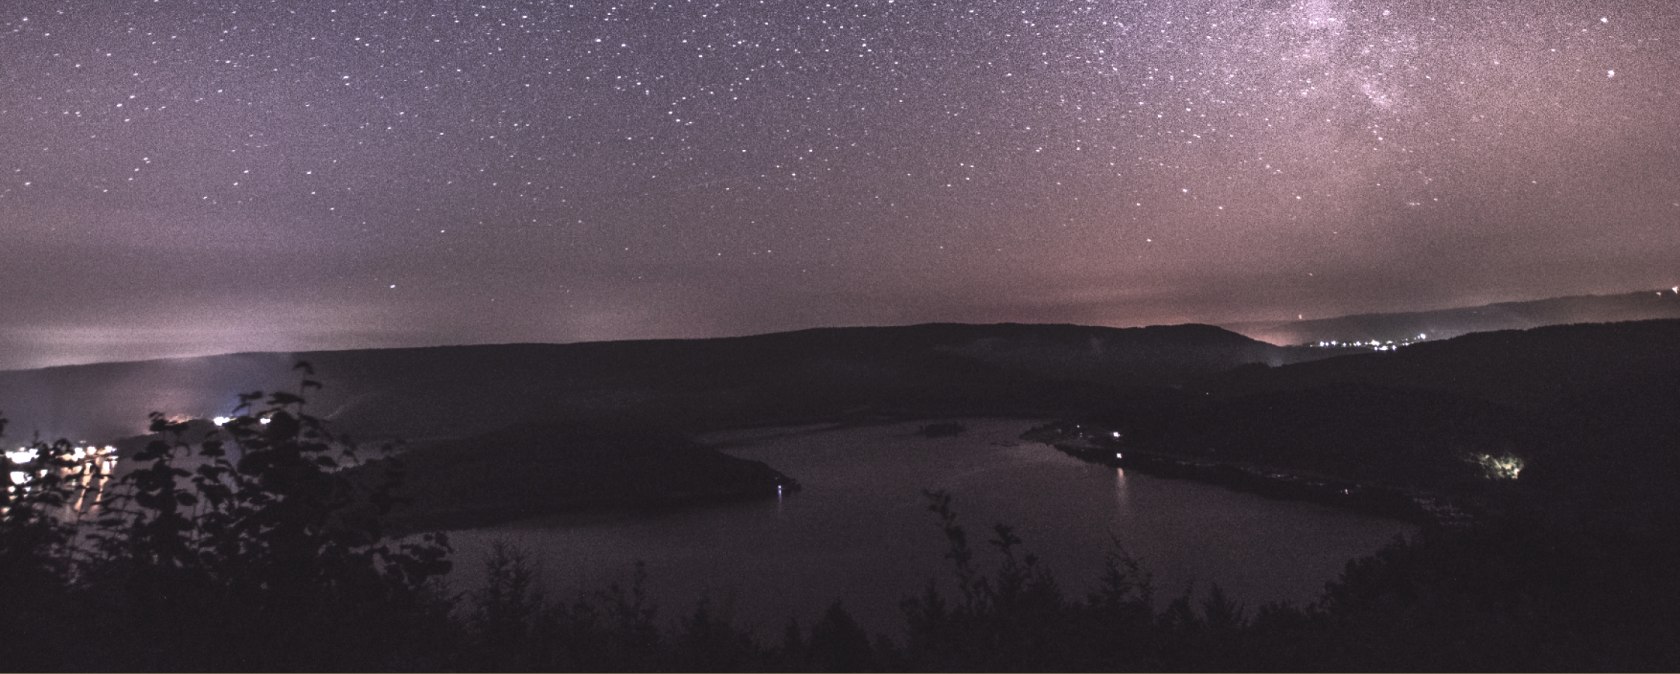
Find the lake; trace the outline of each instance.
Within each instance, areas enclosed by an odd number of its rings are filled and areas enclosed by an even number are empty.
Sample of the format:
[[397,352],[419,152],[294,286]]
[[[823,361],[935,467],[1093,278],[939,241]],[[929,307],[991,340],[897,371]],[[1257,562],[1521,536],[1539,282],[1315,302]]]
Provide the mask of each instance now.
[[1047,445],[1018,439],[1035,421],[970,419],[962,435],[931,439],[914,434],[920,422],[854,427],[813,426],[718,433],[701,438],[732,455],[764,462],[800,481],[805,489],[779,499],[651,514],[611,513],[555,516],[451,534],[457,567],[452,580],[459,591],[473,587],[483,578],[482,561],[494,541],[506,541],[540,561],[543,584],[552,599],[570,599],[579,591],[630,579],[636,560],[646,561],[648,591],[660,602],[662,624],[691,612],[699,596],[764,637],[778,636],[790,617],[808,626],[836,598],[870,631],[898,634],[903,626],[899,600],[951,575],[943,536],[922,492],[929,488],[948,491],[982,570],[994,569],[999,557],[985,544],[994,523],[1007,523],[1056,575],[1066,592],[1079,597],[1091,587],[1115,541],[1153,576],[1158,602],[1215,582],[1251,609],[1269,601],[1311,602],[1351,558],[1371,553],[1396,537],[1416,531],[1413,525],[1308,503],[1276,500],[1186,481],[1152,477],[1079,461]]

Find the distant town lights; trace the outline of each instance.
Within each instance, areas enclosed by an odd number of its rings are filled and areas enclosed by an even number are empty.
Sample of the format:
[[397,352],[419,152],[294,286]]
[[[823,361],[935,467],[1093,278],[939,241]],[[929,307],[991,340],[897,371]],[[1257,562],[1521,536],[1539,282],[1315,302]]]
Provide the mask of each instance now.
[[[212,419],[212,423],[219,427],[225,426],[237,419],[236,417],[222,416],[217,416]],[[266,425],[271,423],[271,419],[266,417],[258,419],[259,423]]]
[[[95,473],[107,476],[115,470],[117,449],[113,446],[88,446],[74,446],[58,460],[66,462],[58,468],[63,474],[80,474],[87,476]],[[22,447],[4,452],[5,459],[13,467],[23,467],[37,461],[40,457],[38,449],[34,447]],[[30,480],[29,471],[10,470],[9,476],[13,486],[22,486]],[[47,475],[47,467],[36,466],[37,477]]]
[[1427,333],[1419,333],[1416,337],[1404,338],[1397,341],[1393,340],[1382,341],[1374,339],[1366,341],[1355,341],[1343,342],[1339,340],[1322,340],[1306,344],[1306,346],[1319,348],[1340,347],[1365,347],[1377,351],[1395,351],[1402,347],[1408,346],[1428,339]]

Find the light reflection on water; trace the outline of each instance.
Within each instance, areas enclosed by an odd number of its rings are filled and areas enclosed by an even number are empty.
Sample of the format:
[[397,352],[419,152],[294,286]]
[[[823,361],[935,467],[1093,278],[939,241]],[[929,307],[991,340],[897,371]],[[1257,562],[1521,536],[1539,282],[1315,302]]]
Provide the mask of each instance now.
[[1123,468],[1115,467],[1115,496],[1117,507],[1121,509],[1126,509],[1129,505],[1129,501],[1127,487],[1126,475]]
[[1115,541],[1153,574],[1158,598],[1171,599],[1193,583],[1202,590],[1212,581],[1252,608],[1271,600],[1310,601],[1350,558],[1372,552],[1413,526],[1307,503],[1278,501],[1191,482],[1164,479],[1081,462],[1044,445],[1017,440],[1032,421],[969,420],[967,434],[930,440],[913,434],[919,424],[723,434],[708,439],[729,442],[726,453],[764,462],[800,480],[805,489],[779,499],[651,515],[603,514],[561,516],[450,534],[457,548],[457,590],[470,589],[482,576],[481,560],[493,540],[507,540],[541,558],[551,597],[568,600],[575,591],[627,579],[636,559],[646,560],[650,594],[661,599],[664,620],[688,612],[701,594],[712,594],[714,611],[730,597],[736,619],[767,637],[778,636],[791,616],[807,625],[837,597],[870,630],[894,633],[903,626],[898,601],[925,588],[930,579],[949,577],[945,540],[927,509],[922,489],[945,489],[969,535],[979,568],[992,569],[991,525],[1005,522],[1057,575],[1069,597],[1083,597]]
[[24,447],[3,452],[10,481],[6,488],[14,498],[26,495],[34,488],[32,483],[48,476],[54,470],[69,488],[70,499],[60,516],[69,517],[94,512],[118,465],[117,448],[110,446],[77,445],[70,448],[59,459],[64,465],[44,465],[39,449],[35,447]]

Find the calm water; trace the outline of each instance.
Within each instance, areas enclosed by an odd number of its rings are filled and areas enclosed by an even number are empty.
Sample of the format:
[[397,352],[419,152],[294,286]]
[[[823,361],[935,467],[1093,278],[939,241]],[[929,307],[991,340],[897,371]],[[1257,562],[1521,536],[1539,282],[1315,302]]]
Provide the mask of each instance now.
[[998,557],[982,544],[997,521],[1013,525],[1025,548],[1046,562],[1069,592],[1084,593],[1115,539],[1153,575],[1158,595],[1176,596],[1192,583],[1200,591],[1213,581],[1251,607],[1271,600],[1310,601],[1351,557],[1370,553],[1413,526],[1299,502],[1277,501],[1189,482],[1163,479],[1083,463],[1044,445],[1017,439],[1033,422],[1010,420],[969,420],[967,434],[931,440],[912,435],[920,423],[837,429],[819,427],[750,431],[708,436],[732,455],[763,461],[803,482],[804,490],[783,499],[654,515],[607,515],[555,517],[451,534],[457,549],[456,588],[471,588],[482,576],[481,561],[493,540],[507,541],[541,559],[543,582],[555,599],[629,577],[635,560],[646,560],[650,593],[660,600],[662,622],[688,612],[702,594],[762,635],[778,635],[790,616],[806,624],[837,598],[870,630],[897,633],[902,624],[897,600],[925,588],[929,578],[949,578],[945,541],[920,492],[928,488],[948,490],[979,554],[980,569],[993,568]]

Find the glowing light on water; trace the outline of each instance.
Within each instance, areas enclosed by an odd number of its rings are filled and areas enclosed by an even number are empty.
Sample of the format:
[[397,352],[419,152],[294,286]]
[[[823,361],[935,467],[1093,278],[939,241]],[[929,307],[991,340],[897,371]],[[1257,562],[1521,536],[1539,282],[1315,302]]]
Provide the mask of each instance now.
[[1125,474],[1123,468],[1115,468],[1115,501],[1120,508],[1120,512],[1125,512],[1130,506],[1130,497]]
[[[71,482],[76,483],[78,491],[76,498],[70,509],[81,511],[85,505],[96,501],[117,466],[117,449],[112,446],[77,445],[60,457],[62,464],[55,467],[61,477],[71,478]],[[53,467],[32,465],[40,460],[38,447],[21,447],[4,453],[7,462],[12,469],[9,473],[11,483],[7,488],[16,492],[28,493],[32,479],[44,478]],[[94,500],[89,500],[90,493]]]

